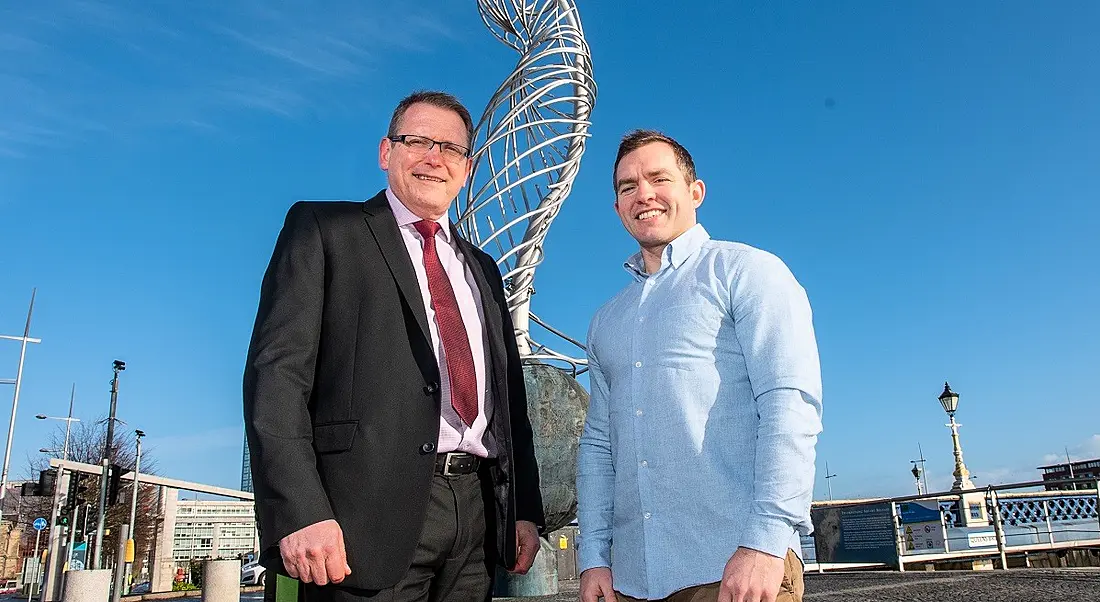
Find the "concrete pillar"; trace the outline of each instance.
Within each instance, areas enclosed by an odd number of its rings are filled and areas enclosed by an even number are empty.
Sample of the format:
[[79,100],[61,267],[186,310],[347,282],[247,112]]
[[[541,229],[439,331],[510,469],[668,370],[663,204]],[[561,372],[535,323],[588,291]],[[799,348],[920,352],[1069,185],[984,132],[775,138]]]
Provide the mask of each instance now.
[[202,602],[239,602],[241,589],[240,585],[241,565],[240,560],[214,560],[204,562],[202,593]]
[[171,592],[175,574],[175,563],[173,559],[173,548],[176,519],[178,489],[161,487],[158,523],[153,543],[154,551],[152,555],[150,571],[151,593]]
[[110,569],[94,570],[70,571],[65,573],[63,602],[103,602],[109,599],[112,573]]

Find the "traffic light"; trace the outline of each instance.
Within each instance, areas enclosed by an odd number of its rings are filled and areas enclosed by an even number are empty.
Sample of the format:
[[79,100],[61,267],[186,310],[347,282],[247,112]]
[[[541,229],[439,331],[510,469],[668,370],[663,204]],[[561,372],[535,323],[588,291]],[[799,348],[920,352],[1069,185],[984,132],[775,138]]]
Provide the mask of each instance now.
[[72,514],[75,508],[89,501],[88,497],[89,487],[85,479],[85,475],[78,473],[73,473],[69,481],[68,488],[64,503],[60,510],[60,514],[67,520]]
[[116,504],[118,500],[119,491],[121,483],[122,467],[118,465],[112,464],[110,467],[108,493],[107,504],[108,506]]
[[48,469],[40,471],[39,481],[37,490],[37,494],[41,496],[45,496],[49,497],[54,495],[57,478],[58,473],[56,469]]

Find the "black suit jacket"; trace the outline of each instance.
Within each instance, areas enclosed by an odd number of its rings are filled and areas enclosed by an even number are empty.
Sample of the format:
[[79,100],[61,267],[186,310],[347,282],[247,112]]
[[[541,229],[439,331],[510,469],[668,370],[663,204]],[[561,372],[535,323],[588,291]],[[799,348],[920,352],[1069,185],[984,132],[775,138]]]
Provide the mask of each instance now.
[[[432,347],[421,291],[384,190],[367,202],[298,202],[289,210],[262,283],[258,312],[244,372],[244,411],[264,564],[281,569],[277,545],[281,538],[313,523],[334,518],[342,527],[351,574],[343,584],[355,588],[380,589],[394,585],[408,569],[421,530],[435,464],[441,402],[439,368]],[[515,520],[526,520],[545,525],[521,365],[499,271],[491,257],[456,235],[459,247],[478,282],[488,342],[488,379],[494,407],[489,427],[500,449],[488,506],[498,562],[509,569],[516,561]]]

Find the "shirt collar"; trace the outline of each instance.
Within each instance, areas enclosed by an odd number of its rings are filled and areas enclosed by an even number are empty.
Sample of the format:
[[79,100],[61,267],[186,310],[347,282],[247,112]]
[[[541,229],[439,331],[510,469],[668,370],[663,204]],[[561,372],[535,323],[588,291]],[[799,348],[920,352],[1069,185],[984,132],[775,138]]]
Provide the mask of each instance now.
[[[668,244],[664,250],[662,258],[662,269],[667,266],[677,269],[699,250],[706,241],[710,240],[710,236],[701,224],[697,223]],[[650,275],[646,273],[641,251],[631,256],[624,264],[624,268],[637,280],[643,280]]]
[[[405,206],[403,202],[398,199],[391,189],[387,188],[385,192],[392,212],[399,228],[409,228],[415,232],[414,223],[423,220]],[[447,214],[434,221],[440,225],[442,234],[446,243],[451,244],[451,230]]]

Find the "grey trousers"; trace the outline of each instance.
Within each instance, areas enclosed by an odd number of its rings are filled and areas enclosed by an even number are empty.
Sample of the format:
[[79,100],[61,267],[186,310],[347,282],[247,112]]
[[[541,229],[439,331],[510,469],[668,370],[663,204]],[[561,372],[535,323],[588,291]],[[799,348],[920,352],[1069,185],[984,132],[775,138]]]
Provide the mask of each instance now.
[[486,553],[487,528],[481,476],[474,474],[446,477],[437,474],[433,476],[432,487],[422,532],[409,570],[397,584],[384,590],[360,590],[331,585],[300,584],[299,599],[304,602],[483,602],[488,599],[493,570]]

